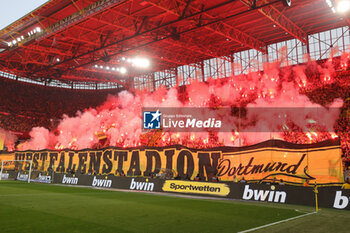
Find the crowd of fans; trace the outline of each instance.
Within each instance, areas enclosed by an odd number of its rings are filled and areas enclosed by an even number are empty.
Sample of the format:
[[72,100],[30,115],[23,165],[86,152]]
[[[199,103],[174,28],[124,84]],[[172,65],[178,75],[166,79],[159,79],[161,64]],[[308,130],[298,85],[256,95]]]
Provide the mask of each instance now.
[[50,87],[40,86],[27,83],[17,82],[12,80],[1,78],[0,81],[0,86],[1,90],[0,95],[1,104],[0,107],[0,128],[11,131],[22,132],[29,132],[33,127],[42,126],[52,130],[57,126],[58,120],[65,114],[69,116],[74,116],[78,110],[82,111],[90,107],[94,108],[102,104],[105,100],[108,94],[115,94],[117,90],[100,91],[82,90],[74,90]]
[[[340,137],[345,169],[350,166],[350,82],[349,75],[350,77],[349,62],[341,64],[340,60],[336,59],[333,59],[333,66],[338,71],[330,76],[331,82],[327,83],[322,82],[324,78],[321,74],[311,67],[306,69],[306,72],[308,80],[308,85],[301,91],[313,102],[325,106],[338,98],[342,99],[344,103],[337,121],[334,127],[336,134]],[[286,137],[285,140],[295,143],[306,143],[305,134],[300,134],[296,137]],[[321,134],[318,141],[320,141],[331,138],[329,134],[323,132],[323,135]]]

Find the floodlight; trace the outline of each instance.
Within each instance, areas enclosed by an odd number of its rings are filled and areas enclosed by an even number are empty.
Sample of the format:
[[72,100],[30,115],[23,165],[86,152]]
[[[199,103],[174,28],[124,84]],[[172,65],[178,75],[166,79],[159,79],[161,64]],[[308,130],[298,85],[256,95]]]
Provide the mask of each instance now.
[[337,12],[341,13],[345,13],[345,12],[349,11],[350,7],[350,0],[342,0],[338,2],[337,7]]
[[134,66],[138,67],[145,68],[149,67],[150,63],[151,62],[147,59],[145,58],[141,58],[137,57],[133,59],[132,62]]
[[124,67],[122,67],[118,70],[120,70],[120,73],[125,74],[127,71],[128,70]]

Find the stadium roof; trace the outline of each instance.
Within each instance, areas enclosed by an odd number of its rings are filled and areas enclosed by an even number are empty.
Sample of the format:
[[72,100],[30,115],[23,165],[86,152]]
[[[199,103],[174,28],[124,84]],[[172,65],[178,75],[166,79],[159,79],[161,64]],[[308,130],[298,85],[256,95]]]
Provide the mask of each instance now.
[[[198,62],[209,58],[228,55],[242,50],[253,49],[265,52],[268,44],[295,38],[302,42],[307,42],[307,35],[347,25],[349,21],[346,16],[333,12],[328,2],[335,2],[326,0],[292,0],[292,6],[286,6],[282,0],[127,0],[51,0],[0,31],[0,70],[24,77],[39,79],[54,79],[72,81],[119,82],[129,77]],[[144,69],[133,68],[127,60],[136,56],[151,58],[151,67]],[[123,74],[113,69],[128,67],[128,74]],[[110,69],[100,69],[101,65]]]

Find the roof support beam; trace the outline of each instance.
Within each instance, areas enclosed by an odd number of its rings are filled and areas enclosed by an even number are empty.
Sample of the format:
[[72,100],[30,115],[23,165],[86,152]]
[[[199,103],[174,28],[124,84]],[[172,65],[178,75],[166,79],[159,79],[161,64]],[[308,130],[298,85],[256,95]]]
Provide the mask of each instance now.
[[[305,44],[307,43],[307,33],[306,33],[299,27],[276,8],[272,5],[268,5],[268,6],[258,9],[259,12],[268,18],[277,25],[291,35],[300,41]],[[254,0],[241,0],[241,1],[250,7],[254,8],[258,7],[257,6],[253,4],[256,4]],[[262,2],[267,3],[269,1],[265,0]]]
[[[141,33],[142,28],[147,20],[147,18],[143,18],[143,19],[135,17],[131,15],[124,15],[122,16],[130,18],[130,21],[134,21],[139,23],[141,25],[137,28],[133,27],[128,27],[124,25],[116,24],[117,23],[112,24],[103,20],[93,18],[91,19],[97,20],[111,26],[116,27],[114,28],[125,30],[134,34],[137,35]],[[186,49],[196,53],[203,54],[201,55],[212,57],[217,56],[213,53],[210,53],[205,51],[205,50],[200,48],[194,43],[187,41],[185,42],[190,43],[193,45],[191,48],[187,46]],[[175,40],[171,41],[167,40],[164,40],[165,43],[169,43],[172,45],[176,45],[180,47],[186,47],[180,42]],[[185,64],[174,60],[170,61],[163,58],[159,60],[162,60],[173,63],[177,65],[183,65]],[[116,14],[119,14],[119,12],[115,10],[111,10]],[[103,46],[99,46],[102,47],[106,44],[104,42]],[[157,27],[156,25],[152,25],[152,26]]]
[[[213,32],[239,43],[251,48],[262,52],[266,52],[265,49],[266,46],[265,43],[251,36],[246,33],[241,31],[222,21],[220,21],[215,24],[211,24],[204,27]],[[166,11],[179,17],[183,17],[176,9],[171,7],[168,2],[163,0],[159,1],[153,0],[146,0],[151,4],[161,9]],[[188,6],[190,11],[198,13],[202,11],[202,9],[197,8],[193,6]],[[208,13],[203,13],[203,15],[209,18],[215,19],[216,18]],[[178,4],[185,4],[185,8],[187,4],[185,1],[173,0]],[[199,20],[189,19],[196,24],[200,24]]]
[[[48,69],[57,66],[88,56],[90,56],[106,49],[107,48],[116,46],[124,43],[130,40],[134,39],[138,36],[144,36],[159,32],[161,29],[165,29],[177,22],[198,16],[202,15],[202,14],[217,8],[222,7],[232,2],[234,0],[230,0],[208,8],[202,10],[198,12],[192,12],[191,15],[187,15],[181,19],[177,19],[160,25],[156,27],[143,31],[142,30],[139,34],[135,34],[107,44],[104,47],[96,48],[92,50],[75,56],[64,60],[55,64],[49,66]],[[256,9],[250,9],[226,16],[224,18],[214,19],[211,21],[200,25],[196,24],[192,25],[193,27],[184,30],[176,33],[180,35],[195,31],[201,28],[215,25],[220,23],[225,20],[240,16],[249,12],[253,10],[256,10],[266,6],[274,4],[281,0],[275,0],[268,3],[257,7]],[[160,38],[154,38],[150,41],[146,42],[142,44],[112,53],[109,54],[108,57],[113,57],[122,53],[148,46],[156,42],[165,40],[173,37],[173,35],[164,35]],[[65,72],[71,70],[91,64],[96,62],[102,60],[102,58],[98,58],[94,60],[89,59],[89,60],[84,59],[79,65],[74,65],[69,68],[65,70]],[[237,35],[232,35],[234,39],[246,35],[243,33],[241,34],[236,31]],[[245,41],[240,42],[244,42],[257,41],[252,36]],[[265,51],[266,47],[265,45],[264,47],[259,49],[259,51]],[[36,70],[35,73],[40,72],[44,70]],[[255,47],[257,48],[260,46],[256,45]],[[222,28],[218,27],[223,32]],[[234,28],[230,30],[234,31]]]
[[42,46],[40,45],[37,45],[33,46],[25,46],[25,50],[37,51],[38,52],[41,54],[41,53],[45,53],[55,55],[68,56],[72,54],[69,51],[65,52],[61,52],[60,50],[50,47],[52,48]]
[[[131,39],[154,32],[178,22],[185,19],[194,17],[195,16],[205,13],[205,12],[225,5],[231,2],[232,2],[232,0],[226,2],[219,5],[214,6],[210,8],[202,10],[201,11],[196,13],[192,13],[190,16],[186,16],[181,19],[175,20],[161,25],[153,28],[146,31],[143,31],[138,34],[135,34],[115,42],[113,42],[100,48],[97,48],[92,51],[78,55],[77,56],[63,61],[56,64],[59,65],[63,63],[66,63],[74,59],[82,57],[92,53],[94,53],[104,49],[124,42]],[[178,34],[184,33],[195,30],[200,27],[197,26],[180,33]],[[214,21],[214,23],[208,23],[202,26],[204,27],[211,26],[219,22]],[[164,40],[171,37],[172,36],[166,36],[161,39],[158,39],[152,42],[151,43],[153,43],[160,40]],[[146,42],[143,46],[150,44],[150,43],[151,42]],[[241,35],[234,35],[234,37],[238,37]],[[256,39],[252,38],[250,39],[254,40]],[[264,48],[266,47],[264,44]],[[119,51],[118,53],[115,54],[119,54]],[[228,18],[230,17],[225,17]]]
[[80,11],[77,12],[71,15],[60,21],[55,23],[47,28],[46,32],[44,31],[38,33],[31,37],[24,40],[23,43],[26,43],[30,41],[36,39],[34,40],[39,41],[47,37],[58,33],[67,28],[77,24],[87,19],[85,18],[88,17],[92,17],[92,16],[97,14],[108,8],[114,7],[114,6],[122,4],[126,2],[126,0],[100,0],[96,2],[81,10],[85,12],[84,13],[83,16]]
[[[172,24],[193,16],[201,14],[202,12],[198,13],[196,13],[189,16],[186,16],[181,19],[175,20],[155,27],[151,29],[144,31],[139,32],[141,33],[136,33],[135,29],[133,30],[134,34],[128,37],[122,39],[118,41],[107,44],[105,46],[96,48],[94,50],[81,54],[75,56],[68,59],[62,61],[53,65],[51,65],[51,67],[63,64],[71,61],[75,59],[83,57],[97,52],[105,49],[122,43],[135,38],[138,36],[146,35],[155,32]],[[164,36],[163,38],[159,39],[159,38],[154,40],[150,42],[146,42],[146,43],[140,46],[136,46],[135,48],[143,47],[158,41],[162,41],[166,39],[171,38],[171,36]],[[109,24],[112,26],[126,30],[131,30],[130,28],[120,25],[113,24],[103,21],[100,20],[100,22]],[[227,4],[232,1],[232,0],[218,6],[218,5],[214,6],[211,8],[203,10],[203,12],[211,10],[223,5]],[[133,49],[129,49],[127,50],[118,52],[111,55],[109,56],[114,56],[131,50]],[[87,65],[95,62],[102,59],[96,59],[98,60],[90,61],[83,64]],[[199,27],[195,27],[193,28],[186,31],[188,32],[196,29]],[[93,17],[91,19],[95,20],[99,20]],[[210,54],[211,57],[215,56],[214,54]],[[76,68],[78,67],[76,66],[75,66],[71,68]],[[80,67],[81,67],[81,65],[77,66]]]
[[182,12],[181,17],[180,15],[181,18],[185,16],[188,9],[193,0],[188,0],[184,9]]
[[[122,16],[132,18],[130,19],[137,22],[140,24],[139,28],[135,30],[134,28],[124,26],[123,29],[124,29],[131,32],[136,34],[136,35],[141,33],[143,25],[148,18],[141,19],[133,16],[131,15],[126,15],[122,13],[115,10],[111,9],[115,14],[122,15]],[[202,54],[206,56],[213,57],[218,56],[214,53],[211,53],[206,51],[203,49],[199,48],[197,44],[192,42],[189,42],[187,39],[186,43],[191,43],[192,47],[194,47],[195,48],[191,48],[187,46],[186,47],[187,50],[190,50],[197,53]],[[173,40],[174,41],[165,40],[166,43],[174,44],[181,47],[185,47],[186,46],[179,41]],[[110,26],[114,26],[118,28],[121,26],[119,26],[114,24]],[[157,27],[157,25],[152,24],[152,26]],[[181,16],[184,17],[185,17],[185,15]]]
[[[123,86],[123,87],[127,87],[126,84],[126,83],[119,79],[114,77],[113,79],[111,78],[103,78],[105,79],[89,77],[89,82],[94,81],[99,82],[103,81],[104,82],[112,82],[117,83]],[[79,80],[86,81],[85,78],[81,78],[81,76],[77,76],[79,75],[75,74],[80,72],[72,73],[74,72],[70,72],[70,73],[62,75],[62,77],[63,79],[68,76],[70,78],[75,77],[76,80]],[[112,74],[108,72],[103,70],[85,69],[83,70],[86,72],[90,72],[97,73],[95,72],[106,74],[110,74],[108,75]],[[85,76],[83,75],[82,75],[83,77]]]

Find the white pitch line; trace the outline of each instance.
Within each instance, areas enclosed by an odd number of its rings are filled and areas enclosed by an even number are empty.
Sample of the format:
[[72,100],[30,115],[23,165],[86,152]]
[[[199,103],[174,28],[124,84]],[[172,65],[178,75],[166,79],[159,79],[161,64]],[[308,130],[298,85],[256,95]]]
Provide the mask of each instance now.
[[316,213],[318,212],[313,212],[309,213],[301,215],[294,217],[279,221],[264,225],[257,227],[242,231],[238,232],[239,233],[243,233],[250,232],[260,229],[271,226],[282,223],[297,219],[305,216],[311,215]]

